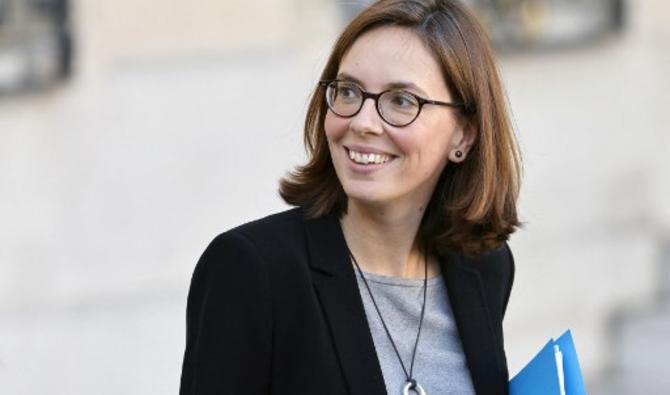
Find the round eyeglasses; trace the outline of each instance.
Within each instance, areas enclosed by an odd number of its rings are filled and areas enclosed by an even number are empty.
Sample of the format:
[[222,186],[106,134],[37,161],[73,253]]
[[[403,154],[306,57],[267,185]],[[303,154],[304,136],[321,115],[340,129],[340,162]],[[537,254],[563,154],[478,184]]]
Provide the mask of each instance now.
[[348,118],[355,116],[362,108],[365,100],[369,98],[374,100],[376,109],[381,119],[390,125],[397,127],[407,126],[416,120],[425,104],[437,105],[464,109],[465,105],[461,103],[445,102],[426,99],[402,89],[391,89],[375,94],[364,91],[359,85],[351,81],[333,80],[324,80],[319,83],[326,88],[326,101],[329,108],[333,113],[341,117]]

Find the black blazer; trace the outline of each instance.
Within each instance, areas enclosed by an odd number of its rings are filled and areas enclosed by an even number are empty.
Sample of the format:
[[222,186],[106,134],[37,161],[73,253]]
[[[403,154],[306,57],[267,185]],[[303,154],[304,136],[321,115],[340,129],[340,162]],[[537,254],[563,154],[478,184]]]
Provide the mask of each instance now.
[[[212,241],[196,265],[188,298],[186,341],[180,395],[230,394],[251,395],[271,394],[276,395],[374,395],[387,393],[353,269],[338,219],[334,214],[315,219],[305,219],[302,209],[297,208],[246,224],[221,234]],[[498,250],[473,260],[454,253],[441,258],[440,263],[471,376],[477,395],[499,395],[508,393],[508,373],[503,343],[502,322],[513,281],[514,267],[512,255],[506,244]]]

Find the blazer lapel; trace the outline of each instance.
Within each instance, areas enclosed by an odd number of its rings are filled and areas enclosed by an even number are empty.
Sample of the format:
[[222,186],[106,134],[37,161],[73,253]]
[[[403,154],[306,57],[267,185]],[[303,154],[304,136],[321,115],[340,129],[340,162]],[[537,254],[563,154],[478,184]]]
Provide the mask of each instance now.
[[306,220],[306,237],[314,287],[322,307],[343,372],[351,395],[367,395],[386,394],[385,385],[353,269],[349,258],[345,240],[337,217],[333,214],[318,218]]
[[468,263],[458,254],[448,254],[447,259],[441,263],[442,273],[446,282],[450,301],[472,379],[477,395],[499,394],[500,384],[500,368],[497,362],[498,356],[498,349],[495,343],[496,338],[491,323],[481,278],[476,269],[468,267]]

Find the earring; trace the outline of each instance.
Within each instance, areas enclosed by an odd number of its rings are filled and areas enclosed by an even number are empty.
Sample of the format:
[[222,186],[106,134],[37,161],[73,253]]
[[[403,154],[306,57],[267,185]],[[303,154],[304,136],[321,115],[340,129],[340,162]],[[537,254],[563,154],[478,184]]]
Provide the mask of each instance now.
[[463,155],[463,153],[459,150],[458,149],[455,153],[456,158],[461,158]]

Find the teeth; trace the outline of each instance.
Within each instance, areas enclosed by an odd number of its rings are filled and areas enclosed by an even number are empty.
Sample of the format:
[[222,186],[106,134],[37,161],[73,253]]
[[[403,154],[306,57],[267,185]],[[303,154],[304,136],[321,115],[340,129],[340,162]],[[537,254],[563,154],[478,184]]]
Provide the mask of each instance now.
[[380,164],[388,162],[390,160],[390,156],[384,154],[380,154],[368,153],[368,154],[357,152],[349,149],[349,155],[350,159],[357,163],[363,164],[367,164],[371,163]]

